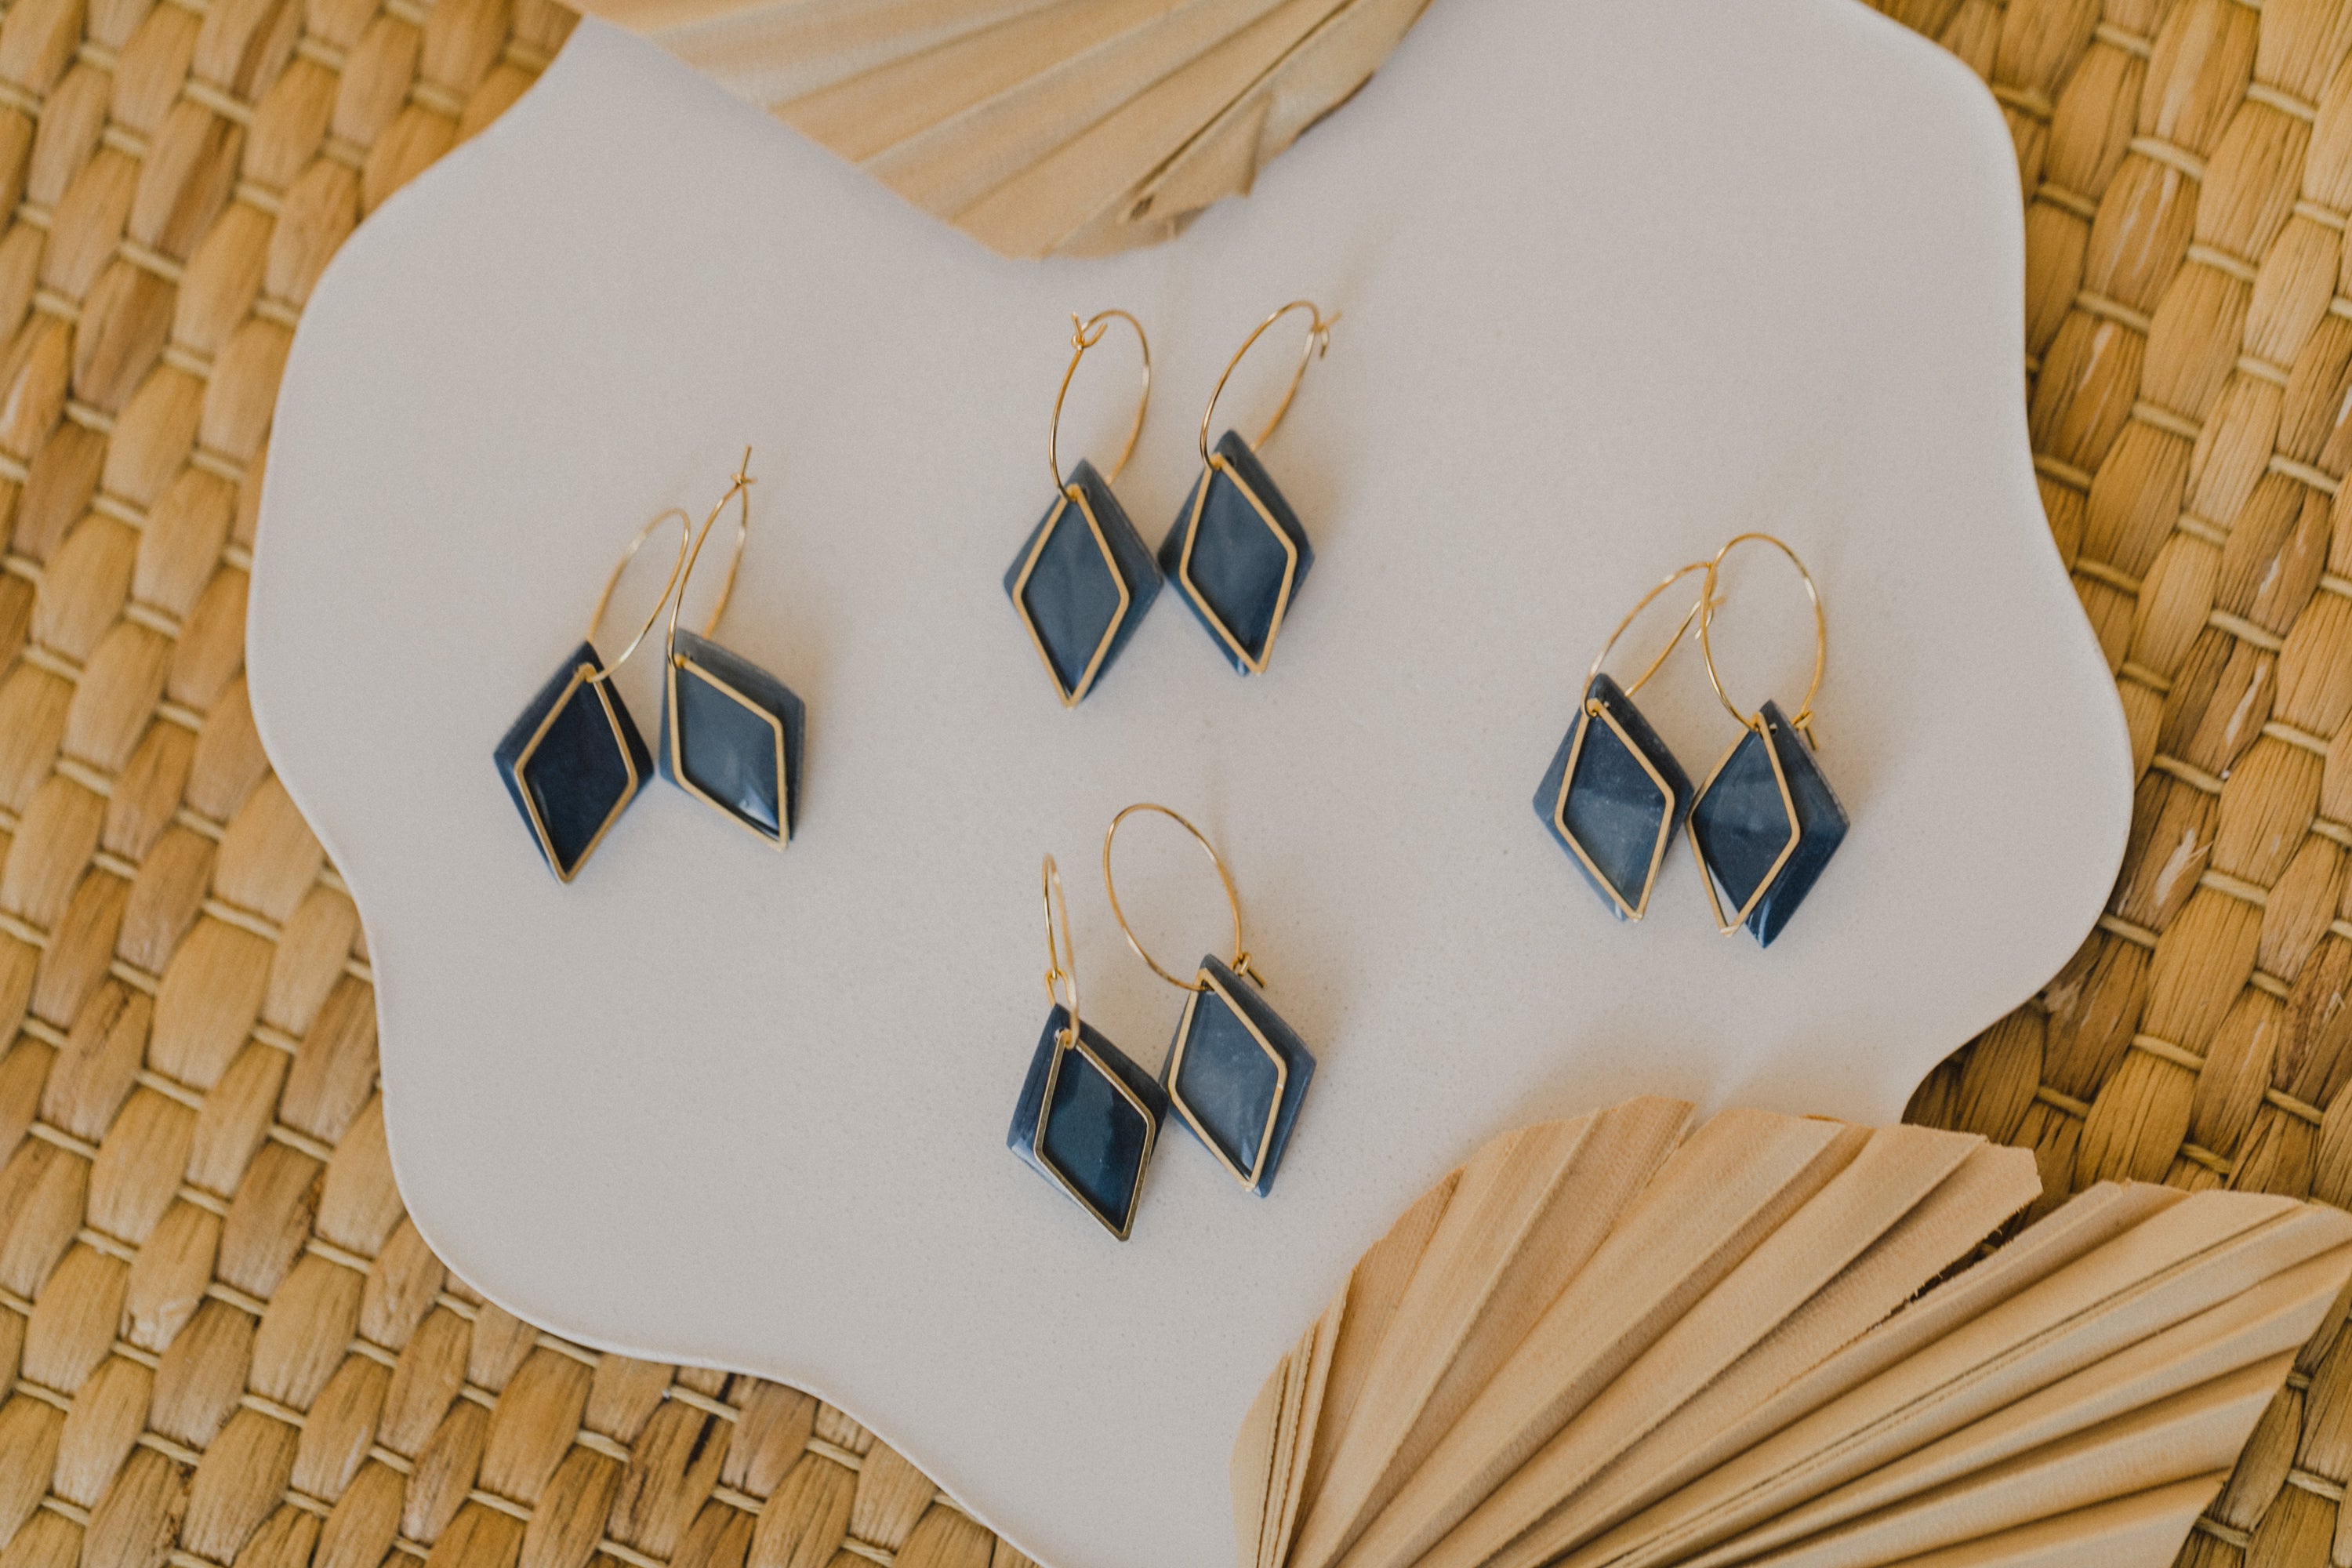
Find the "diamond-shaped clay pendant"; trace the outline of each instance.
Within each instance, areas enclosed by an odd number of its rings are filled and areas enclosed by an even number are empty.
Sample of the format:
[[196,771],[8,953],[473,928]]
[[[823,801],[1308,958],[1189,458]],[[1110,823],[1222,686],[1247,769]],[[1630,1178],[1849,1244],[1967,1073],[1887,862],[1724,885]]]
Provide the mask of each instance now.
[[[494,765],[543,859],[561,882],[570,883],[635,799],[655,764],[612,677],[646,640],[687,572],[692,541],[691,521],[682,510],[668,508],[641,527],[609,574],[591,616],[587,636],[538,690],[494,748]],[[630,643],[607,668],[593,644],[598,628],[626,568],[656,530],[675,517],[681,528],[677,554],[661,595]]]
[[1080,460],[1005,574],[1004,586],[1066,707],[1074,707],[1088,694],[1123,649],[1160,590],[1161,578],[1149,551],[1108,482],[1088,460]]
[[1809,893],[1848,832],[1848,816],[1821,769],[1811,747],[1798,734],[1776,703],[1767,700],[1752,726],[1734,745],[1700,791],[1688,816],[1691,840],[1707,882],[1719,928],[1727,933],[1744,925],[1760,946],[1769,946]]
[[1564,737],[1533,798],[1536,813],[1619,920],[1641,920],[1674,835],[1687,817],[1694,793],[1686,773],[1627,694],[1605,673],[1592,676],[1576,719]]

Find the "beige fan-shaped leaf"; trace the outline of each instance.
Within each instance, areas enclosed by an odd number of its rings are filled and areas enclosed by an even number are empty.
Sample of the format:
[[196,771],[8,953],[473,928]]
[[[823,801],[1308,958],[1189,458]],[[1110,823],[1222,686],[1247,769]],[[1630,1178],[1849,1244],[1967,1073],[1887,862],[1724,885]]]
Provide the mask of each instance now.
[[1369,79],[1429,0],[588,0],[587,11],[642,33],[877,177],[905,197],[1009,257],[1105,253],[1171,237],[1215,200],[1248,192],[1259,169]]
[[1955,1133],[1729,1110],[1692,1130],[1687,1104],[1648,1099],[1497,1137],[1414,1205],[1359,1263],[1342,1289],[1266,1383],[1237,1440],[1232,1474],[1241,1568],[1875,1568],[1897,1563],[1955,1567],[2168,1564],[2352,1270],[2352,1215],[2277,1196],[2109,1184],[2088,1190],[1973,1264],[1980,1245],[2041,1192],[2032,1155]]

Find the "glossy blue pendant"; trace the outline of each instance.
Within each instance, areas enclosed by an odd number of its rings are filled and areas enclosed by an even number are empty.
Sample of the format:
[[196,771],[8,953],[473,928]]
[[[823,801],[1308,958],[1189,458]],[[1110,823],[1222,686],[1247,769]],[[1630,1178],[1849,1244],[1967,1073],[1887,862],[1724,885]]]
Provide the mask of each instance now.
[[1672,838],[1690,814],[1694,792],[1686,773],[1627,694],[1606,674],[1593,675],[1576,719],[1561,742],[1534,796],[1534,810],[1618,919],[1638,921],[1643,916]]
[[593,645],[584,640],[546,682],[502,738],[493,753],[498,771],[543,858],[561,881],[570,882],[631,802],[652,768],[651,758],[617,690],[608,681],[594,679],[604,669]]
[[1127,644],[1160,587],[1160,576],[1150,554],[1107,482],[1089,461],[1081,460],[1004,575],[1004,587],[1066,708],[1084,699]]
[[1122,1241],[1129,1236],[1167,1100],[1160,1085],[1095,1029],[1082,1023],[1076,1040],[1066,1040],[1067,1012],[1057,1005],[1051,1012],[1031,1062],[1008,1133],[1007,1146]]
[[1740,737],[1700,789],[1690,812],[1689,831],[1722,931],[1746,926],[1760,946],[1769,946],[1809,892],[1848,832],[1849,817],[1817,763],[1811,748],[1794,732],[1777,704],[1766,702],[1758,723]]
[[788,841],[796,821],[804,718],[804,703],[781,681],[725,647],[688,631],[675,633],[664,682],[658,754],[660,774],[763,841],[780,848]]
[[1303,527],[1248,443],[1229,429],[1216,445],[1160,551],[1159,564],[1238,673],[1264,673],[1287,611],[1313,563],[1313,550]]
[[1262,1197],[1269,1194],[1314,1071],[1314,1057],[1250,982],[1213,957],[1204,957],[1181,1019],[1164,1071],[1169,1100],[1189,1129],[1244,1187]]

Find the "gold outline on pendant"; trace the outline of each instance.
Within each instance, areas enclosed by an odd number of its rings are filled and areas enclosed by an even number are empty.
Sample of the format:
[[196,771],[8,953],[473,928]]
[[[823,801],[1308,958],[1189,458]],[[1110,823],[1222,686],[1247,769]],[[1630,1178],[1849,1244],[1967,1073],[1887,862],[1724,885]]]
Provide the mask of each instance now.
[[[526,816],[550,868],[562,883],[568,884],[583,867],[639,789],[642,782],[605,682],[593,679],[595,667],[584,662],[577,663],[566,686],[512,763],[512,773]],[[598,699],[628,780],[625,788],[567,872],[562,867],[526,774],[527,767],[555,722],[582,685],[591,686]]]
[[[1118,1240],[1128,1240],[1156,1142],[1158,1118],[1126,1082],[1083,1037],[1080,1032],[1065,1026],[1056,1036],[1031,1145],[1039,1166],[1079,1206],[1104,1226]],[[1125,1214],[1117,1225],[1095,1206],[1046,1152],[1045,1140],[1064,1057],[1073,1051],[1082,1056],[1140,1116],[1144,1124],[1144,1141]]]
[[[1551,820],[1555,828],[1599,885],[1605,889],[1629,923],[1643,920],[1671,837],[1675,808],[1675,793],[1671,785],[1601,700],[1588,696],[1569,754]],[[1566,824],[1565,810],[1591,717],[1599,717],[1635,759],[1662,795],[1664,805],[1661,822],[1638,904],[1630,904]]]
[[[1198,972],[1181,1017],[1167,1074],[1169,1099],[1213,1154],[1238,1180],[1244,1190],[1255,1191],[1263,1177],[1286,1089],[1289,1069],[1286,1059],[1214,973],[1204,964]],[[1276,1066],[1276,1085],[1254,1163],[1247,1172],[1237,1165],[1185,1102],[1178,1088],[1200,995],[1212,989]]]
[[1803,837],[1789,781],[1771,732],[1772,726],[1759,715],[1748,731],[1762,742],[1772,770],[1790,830],[1786,844],[1737,914],[1726,924],[1714,877],[1700,846],[1697,826],[1698,806],[1748,736],[1736,740],[1696,794],[1686,826],[1693,851],[1721,935],[1733,935],[1743,926],[1778,879]]
[[[1178,579],[1192,601],[1204,612],[1204,618],[1250,674],[1263,674],[1270,660],[1296,582],[1300,550],[1262,500],[1221,451],[1211,454],[1196,493],[1178,564]],[[1254,659],[1194,583],[1190,569],[1208,493],[1213,482],[1213,470],[1223,472],[1245,499],[1286,552],[1283,578],[1260,654]]]
[[[1076,708],[1090,689],[1132,606],[1132,596],[1108,538],[1078,484],[1067,484],[1037,535],[1015,581],[1010,596],[1066,708]],[[1066,689],[1025,600],[1025,590],[1044,551],[1073,500],[1077,506],[1118,592],[1118,607],[1075,688]]]
[[[672,776],[681,788],[761,841],[781,851],[791,837],[792,805],[790,784],[785,766],[786,737],[783,724],[775,715],[728,682],[707,665],[674,649],[668,661],[669,758]],[[678,699],[678,674],[687,669],[754,714],[768,725],[774,735],[779,824],[779,832],[772,837],[690,781],[682,756],[683,713]]]

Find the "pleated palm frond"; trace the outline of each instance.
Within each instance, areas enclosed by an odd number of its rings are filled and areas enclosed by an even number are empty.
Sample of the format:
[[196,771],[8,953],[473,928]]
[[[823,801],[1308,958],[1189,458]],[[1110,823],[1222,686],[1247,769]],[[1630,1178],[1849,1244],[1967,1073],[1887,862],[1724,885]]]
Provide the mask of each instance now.
[[1170,237],[1217,199],[1248,192],[1259,169],[1365,83],[1424,8],[1428,0],[590,0],[588,11],[646,35],[730,89],[870,172],[908,200],[1009,257],[1107,253]]
[[2281,1196],[2108,1184],[2091,1188],[1977,1262],[1982,1244],[2041,1194],[2032,1154],[1955,1133],[1728,1110],[1692,1131],[1689,1105],[1643,1098],[1591,1116],[1525,1128],[1492,1141],[1402,1216],[1267,1381],[1237,1441],[1232,1475],[1242,1568],[1874,1568],[1900,1562],[1976,1568],[2168,1563],[2352,1270],[2352,1215]]

